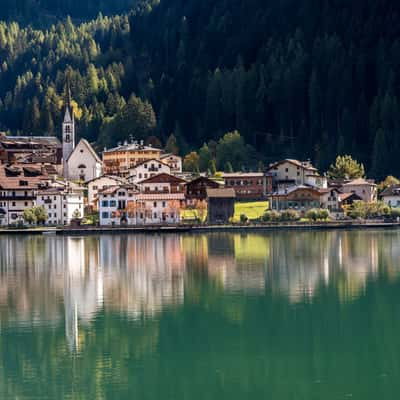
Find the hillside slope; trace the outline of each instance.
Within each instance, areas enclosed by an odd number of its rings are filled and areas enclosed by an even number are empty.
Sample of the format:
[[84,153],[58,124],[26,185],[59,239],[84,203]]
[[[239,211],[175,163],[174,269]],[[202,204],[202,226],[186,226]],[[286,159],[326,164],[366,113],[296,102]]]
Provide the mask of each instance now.
[[[265,161],[284,156],[311,158],[324,169],[338,153],[350,153],[365,163],[372,174],[379,178],[389,172],[400,175],[400,166],[396,161],[400,145],[400,115],[398,111],[400,60],[400,4],[387,0],[223,0],[149,0],[129,16],[102,18],[77,26],[69,21],[45,31],[33,31],[30,27],[22,29],[12,24],[0,24],[0,55],[3,62],[0,75],[0,116],[4,127],[14,131],[23,130],[56,132],[59,124],[59,112],[66,74],[70,76],[74,96],[80,106],[80,134],[103,145],[111,144],[131,134],[139,138],[154,134],[163,140],[174,131],[182,149],[196,148],[207,140],[219,138],[225,132],[238,129],[249,144],[259,150]],[[117,127],[117,134],[110,136]]]

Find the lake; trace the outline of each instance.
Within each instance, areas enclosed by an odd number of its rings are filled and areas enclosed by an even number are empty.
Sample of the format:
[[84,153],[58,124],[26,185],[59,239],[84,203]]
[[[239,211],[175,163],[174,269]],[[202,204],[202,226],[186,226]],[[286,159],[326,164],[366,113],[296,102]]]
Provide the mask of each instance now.
[[355,230],[351,231],[332,231],[140,235],[111,235],[76,237],[48,236],[0,236],[0,399],[191,399],[302,399],[306,400],[355,399],[396,399],[400,390],[400,230]]

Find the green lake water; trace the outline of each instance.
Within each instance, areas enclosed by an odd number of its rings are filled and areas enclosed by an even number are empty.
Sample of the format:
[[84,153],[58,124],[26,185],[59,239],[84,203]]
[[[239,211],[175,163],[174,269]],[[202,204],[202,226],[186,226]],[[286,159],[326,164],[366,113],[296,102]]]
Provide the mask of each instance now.
[[173,400],[226,399],[302,399],[307,400],[354,399],[371,400],[398,399],[400,391],[400,230],[366,230],[359,231],[245,233],[225,233],[186,235],[113,235],[78,237],[38,236],[0,236],[0,399],[169,399]]

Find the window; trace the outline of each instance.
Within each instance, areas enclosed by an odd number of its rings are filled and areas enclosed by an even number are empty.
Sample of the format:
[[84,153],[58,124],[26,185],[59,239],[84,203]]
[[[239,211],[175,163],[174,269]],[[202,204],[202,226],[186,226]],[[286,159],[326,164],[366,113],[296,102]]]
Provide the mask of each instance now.
[[55,195],[54,198],[55,201],[57,199]]
[[16,202],[12,202],[12,206],[15,207],[16,206]]
[[111,207],[116,207],[116,201],[114,200],[110,200],[109,205]]
[[153,205],[154,208],[158,207],[157,206],[157,202],[154,202]]
[[157,219],[157,213],[154,213],[153,216],[154,219]]
[[166,207],[166,203],[164,200],[162,203],[162,207],[165,208]]
[[92,190],[93,189],[94,190],[98,190],[98,186],[93,186]]
[[102,207],[108,207],[108,201],[102,201]]
[[102,212],[102,218],[104,219],[108,219],[109,217],[109,213],[107,212]]
[[82,164],[81,164],[77,167],[80,169],[86,169],[86,165]]
[[287,168],[285,168],[285,172],[288,173],[289,171],[289,169]]
[[26,202],[24,204],[26,208],[28,206],[28,202]]

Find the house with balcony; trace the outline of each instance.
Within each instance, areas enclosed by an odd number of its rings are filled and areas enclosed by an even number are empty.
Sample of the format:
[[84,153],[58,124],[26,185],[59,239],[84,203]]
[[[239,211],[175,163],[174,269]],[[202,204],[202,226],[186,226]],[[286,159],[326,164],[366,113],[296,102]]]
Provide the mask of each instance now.
[[200,176],[186,183],[185,186],[186,201],[187,205],[191,206],[195,206],[199,202],[205,201],[207,198],[207,189],[218,189],[224,185],[214,180],[204,176]]
[[99,191],[99,203],[100,225],[107,226],[141,225],[170,224],[174,224],[180,222],[180,210],[184,203],[185,198],[184,191],[172,189],[168,191],[164,189],[150,190],[139,192],[137,185],[117,185]]
[[0,167],[0,226],[23,223],[23,214],[25,209],[36,205],[36,194],[40,187],[48,186],[52,178],[43,166],[32,164],[28,165],[24,164],[2,164]]
[[170,173],[173,174],[181,174],[182,172],[182,157],[169,153],[164,153],[166,154],[162,154],[160,158],[163,163],[167,164],[170,168]]
[[293,159],[285,159],[278,162],[271,164],[267,170],[267,171],[272,177],[274,190],[279,190],[294,186],[305,185],[322,189],[327,188],[327,180],[325,176],[319,175],[318,170],[313,166],[309,160],[305,161],[300,161]]
[[160,193],[185,193],[185,187],[186,181],[176,176],[165,173],[162,173],[157,175],[143,180],[138,182],[137,184],[142,194],[143,193],[149,194]]
[[151,159],[142,162],[137,165],[129,170],[128,178],[127,179],[129,183],[135,184],[146,179],[151,178],[157,175],[162,174],[166,174],[171,175],[171,167],[167,164],[160,160],[155,159]]
[[238,172],[234,173],[223,173],[222,177],[224,182],[224,187],[233,189],[235,192],[236,200],[265,200],[268,194],[272,192],[272,175],[268,173],[258,172]]
[[36,205],[41,206],[47,211],[47,218],[46,225],[69,225],[74,218],[83,218],[84,214],[84,188],[74,184],[66,183],[68,184],[62,183],[41,189],[39,189],[36,195]]
[[300,212],[304,212],[310,209],[322,207],[322,201],[324,193],[314,188],[308,186],[300,185],[298,186],[294,186],[279,190],[269,195],[268,198],[270,204],[270,208],[274,210],[280,211],[289,209],[293,209]]

